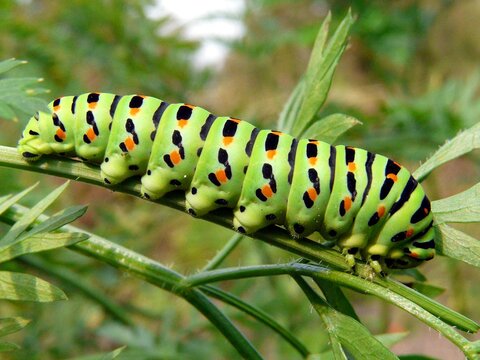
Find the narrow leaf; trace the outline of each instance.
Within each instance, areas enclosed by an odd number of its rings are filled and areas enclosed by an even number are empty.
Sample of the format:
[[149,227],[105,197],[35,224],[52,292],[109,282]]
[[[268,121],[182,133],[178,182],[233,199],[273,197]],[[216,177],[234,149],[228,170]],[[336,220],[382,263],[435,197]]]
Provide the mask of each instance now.
[[60,300],[64,300],[67,298],[63,291],[49,283],[34,276],[26,274],[3,271],[0,271],[0,299],[28,301],[43,302],[47,302]]
[[438,239],[436,243],[436,248],[441,254],[467,263],[480,268],[480,241],[472,237],[461,231],[455,229],[445,224],[441,224],[435,227],[436,233],[436,239]]
[[300,136],[304,138],[316,139],[322,141],[326,142],[331,144],[335,142],[337,138],[354,126],[362,123],[355,118],[347,115],[338,113],[330,115],[320,120],[315,122],[303,132]]
[[314,78],[314,74],[321,65],[323,51],[328,34],[329,27],[331,19],[331,14],[328,13],[321,25],[315,41],[305,75],[298,83],[282,111],[278,121],[278,128],[286,132],[291,132],[292,126],[296,119],[305,94],[306,83],[305,78]]
[[277,122],[277,126],[279,130],[289,133],[291,133],[292,127],[295,121],[298,117],[298,115],[304,94],[306,85],[303,77],[297,84],[286,103],[281,112],[279,118]]
[[21,235],[20,239],[24,239],[40,233],[45,233],[50,232],[59,228],[67,224],[72,222],[83,215],[88,207],[86,206],[72,206],[57,213],[48,218],[47,220],[36,226],[35,226],[29,231]]
[[118,357],[127,347],[128,346],[123,346],[121,347],[116,349],[110,352],[106,353],[100,353],[83,356],[76,357],[68,359],[69,360],[112,360]]
[[8,199],[7,197],[2,197],[2,200],[5,200],[0,203],[0,214],[2,214],[13,205],[15,204],[22,198],[26,195],[38,185],[38,181],[37,183],[30,187],[13,196],[8,195]]
[[445,289],[437,286],[422,282],[413,282],[411,285],[412,288],[417,291],[431,298],[434,298],[440,295],[445,292]]
[[33,253],[50,250],[58,248],[72,245],[80,241],[87,240],[90,235],[83,233],[58,232],[60,233],[47,233],[37,234],[22,240],[0,252],[0,263],[10,260],[16,257],[30,253]]
[[280,335],[300,353],[302,357],[307,357],[309,353],[305,346],[298,340],[296,336],[277,322],[267,313],[258,308],[257,308],[237,297],[229,293],[215,287],[206,285],[208,286],[200,286],[201,290],[208,295],[213,297],[235,307],[241,311],[251,316],[260,322],[264,324]]
[[401,341],[406,338],[409,334],[409,332],[399,332],[397,333],[389,333],[377,335],[375,336],[377,340],[378,340],[383,344],[388,347],[390,347]]
[[4,318],[0,319],[0,337],[6,336],[6,335],[17,332],[18,331],[27,325],[30,321],[30,320],[20,317],[13,317],[9,318]]
[[319,29],[311,54],[305,75],[308,79],[312,79],[318,71],[322,64],[324,60],[324,50],[328,35],[331,19],[331,13],[329,12],[323,21]]
[[0,352],[4,352],[11,351],[19,350],[21,348],[17,344],[9,342],[0,342]]
[[[297,136],[304,131],[301,130],[307,128],[325,101],[332,81],[335,69],[346,46],[348,35],[353,22],[351,12],[349,11],[336,30],[329,41],[327,47],[323,49],[324,44],[320,43],[321,55],[318,51],[312,54],[311,68],[307,69],[306,78],[305,76],[306,84],[305,95],[296,121],[292,130],[292,135]],[[320,41],[324,41],[322,37],[320,35]]]
[[53,191],[23,215],[21,219],[14,224],[7,233],[0,241],[0,251],[4,250],[8,247],[14,244],[18,241],[18,236],[30,226],[37,218],[39,216],[54,202],[65,189],[69,183],[68,181]]
[[14,78],[0,79],[0,96],[6,93],[6,95],[10,93],[12,89],[24,89],[24,88],[29,86],[36,85],[44,79],[29,77],[18,77]]
[[442,146],[424,163],[412,174],[418,181],[422,181],[432,170],[449,161],[480,147],[480,122],[472,127],[459,133],[456,137],[448,141]]
[[[306,295],[314,308],[320,316],[326,329],[330,333],[330,338],[335,337],[347,351],[355,355],[355,359],[359,360],[380,359],[399,359],[391,352],[378,340],[370,333],[368,329],[356,320],[337,311],[330,306],[310,288],[310,287],[300,276],[294,275],[293,277]],[[335,359],[341,358],[342,355],[338,353],[338,348],[336,353],[334,352]]]
[[0,118],[7,120],[12,120],[16,121],[17,119],[17,117],[15,113],[11,107],[6,103],[2,101],[0,101]]
[[480,182],[467,190],[447,198],[435,201],[432,202],[432,210],[435,216],[435,223],[440,224],[447,222],[480,222]]
[[14,59],[16,58],[12,58],[10,59],[4,60],[0,62],[0,74],[3,73],[4,73],[20,65],[28,63],[26,61],[18,60]]
[[352,305],[339,286],[338,286],[331,282],[323,281],[319,279],[314,279],[315,283],[319,286],[325,296],[327,301],[330,306],[346,315],[351,317],[359,322],[360,320],[354,309]]

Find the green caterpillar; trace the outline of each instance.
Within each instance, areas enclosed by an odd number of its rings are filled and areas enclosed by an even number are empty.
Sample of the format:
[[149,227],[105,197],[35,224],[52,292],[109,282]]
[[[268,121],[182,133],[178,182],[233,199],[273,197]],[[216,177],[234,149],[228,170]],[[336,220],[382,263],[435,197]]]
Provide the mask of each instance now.
[[295,239],[318,231],[325,239],[335,240],[353,266],[356,255],[368,261],[378,271],[389,268],[410,268],[434,257],[435,251],[433,221],[429,201],[422,188],[406,169],[390,159],[361,149],[341,145],[335,146],[316,140],[298,139],[279,131],[260,130],[247,122],[228,117],[217,117],[204,109],[186,104],[169,104],[157,98],[137,95],[122,96],[106,93],[88,93],[77,96],[67,96],[56,99],[49,106],[52,113],[38,113],[30,119],[19,142],[18,150],[27,161],[35,161],[42,155],[55,153],[67,156],[76,156],[86,161],[101,164],[101,174],[107,184],[117,184],[133,176],[141,175],[142,194],[145,198],[156,199],[173,190],[184,190],[186,194],[186,211],[195,216],[200,216],[220,207],[232,208],[234,212],[234,229],[249,234],[271,224],[283,225]]

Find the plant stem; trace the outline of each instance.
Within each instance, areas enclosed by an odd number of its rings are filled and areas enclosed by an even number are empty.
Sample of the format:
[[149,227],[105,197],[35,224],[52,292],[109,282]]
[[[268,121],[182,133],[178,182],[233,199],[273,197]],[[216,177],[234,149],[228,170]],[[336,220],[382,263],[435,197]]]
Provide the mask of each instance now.
[[432,328],[438,331],[446,338],[456,345],[465,355],[469,359],[478,359],[477,353],[473,350],[470,342],[465,338],[456,332],[455,329],[413,302],[409,298],[403,297],[386,288],[372,282],[353,275],[318,266],[296,263],[289,263],[285,264],[252,266],[238,268],[216,270],[202,273],[190,276],[185,281],[184,286],[196,286],[224,280],[242,279],[252,277],[283,275],[287,274],[293,276],[307,276],[332,282],[338,285],[347,287],[361,293],[374,295],[408,312]]
[[[140,183],[135,180],[126,181],[120,185],[112,187],[103,183],[98,166],[92,165],[66,158],[45,158],[33,163],[25,162],[15,148],[0,146],[0,166],[15,168],[63,177],[89,183],[116,191],[130,194],[139,197],[140,191]],[[278,227],[269,227],[254,234],[254,238],[283,249],[302,257],[338,270],[351,271],[350,267],[346,263],[344,257],[338,252],[305,238],[295,240],[291,238],[287,231]],[[382,278],[371,272],[368,266],[358,262],[356,267],[358,272],[361,276],[371,278],[373,282],[389,289],[421,306],[448,323],[455,326],[464,331],[475,332],[480,328],[474,321],[423,295],[389,278]],[[201,218],[228,228],[232,228],[231,214],[224,209],[220,212],[213,212]],[[184,211],[184,195],[177,193],[170,193],[155,202],[180,210]],[[82,251],[79,247],[78,251]]]

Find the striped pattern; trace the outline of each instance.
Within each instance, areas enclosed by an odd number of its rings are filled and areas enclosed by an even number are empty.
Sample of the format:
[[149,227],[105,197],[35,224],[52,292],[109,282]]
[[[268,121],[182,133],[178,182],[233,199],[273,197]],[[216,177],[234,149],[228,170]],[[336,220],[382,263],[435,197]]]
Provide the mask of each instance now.
[[169,104],[156,98],[140,95],[122,96],[104,93],[90,93],[77,96],[68,96],[56,99],[50,104],[51,114],[37,113],[30,120],[19,143],[19,150],[26,160],[34,161],[44,154],[55,153],[78,157],[86,161],[101,164],[102,176],[107,184],[117,184],[133,176],[142,176],[142,196],[155,199],[173,190],[185,190],[187,212],[198,217],[220,207],[233,208],[234,226],[237,231],[249,234],[274,223],[285,226],[295,238],[317,231],[326,239],[333,240],[350,256],[359,256],[384,268],[403,268],[415,266],[434,257],[434,243],[430,203],[423,190],[405,168],[386,157],[348,146],[333,146],[314,139],[297,139],[276,130],[261,130],[244,121],[229,117],[218,117],[199,107],[187,104]]

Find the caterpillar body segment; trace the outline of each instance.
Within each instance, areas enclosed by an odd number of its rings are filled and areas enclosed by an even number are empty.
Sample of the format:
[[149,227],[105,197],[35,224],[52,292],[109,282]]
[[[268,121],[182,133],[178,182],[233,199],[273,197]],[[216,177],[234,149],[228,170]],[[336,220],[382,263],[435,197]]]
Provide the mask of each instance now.
[[414,267],[435,255],[434,231],[430,203],[422,188],[406,169],[390,159],[361,149],[341,145],[335,146],[314,139],[297,139],[287,134],[272,130],[260,130],[247,122],[228,117],[217,117],[203,108],[187,104],[169,104],[153,97],[138,95],[122,96],[104,93],[88,93],[77,96],[67,96],[56,99],[49,106],[51,113],[37,113],[30,119],[19,142],[18,150],[26,160],[34,161],[44,154],[58,154],[78,157],[86,161],[100,164],[102,176],[107,184],[117,184],[133,176],[141,176],[142,196],[156,200],[172,190],[185,190],[187,212],[198,217],[220,207],[233,208],[233,224],[237,231],[250,234],[271,224],[283,225],[296,238],[318,231],[325,239],[334,240],[347,256],[348,261],[354,264],[355,257],[361,257],[371,263],[376,270]]

